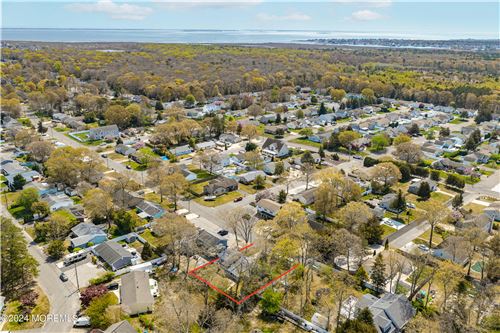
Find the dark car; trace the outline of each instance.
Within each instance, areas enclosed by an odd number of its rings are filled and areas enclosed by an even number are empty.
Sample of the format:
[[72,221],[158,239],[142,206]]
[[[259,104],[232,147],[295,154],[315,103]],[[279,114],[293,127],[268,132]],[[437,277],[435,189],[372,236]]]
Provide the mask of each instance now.
[[224,236],[228,234],[228,231],[223,229],[217,232],[220,236]]
[[68,281],[68,278],[64,272],[62,272],[59,277],[60,277],[61,281],[65,282]]
[[238,202],[243,200],[243,197],[236,197],[238,198],[234,199],[234,202]]
[[127,164],[126,169],[131,169],[131,167],[132,166],[128,165]]
[[119,283],[117,282],[112,282],[114,283],[110,283],[107,287],[108,290],[117,290],[119,287]]
[[102,159],[103,158],[107,158],[109,156],[106,154],[101,154]]

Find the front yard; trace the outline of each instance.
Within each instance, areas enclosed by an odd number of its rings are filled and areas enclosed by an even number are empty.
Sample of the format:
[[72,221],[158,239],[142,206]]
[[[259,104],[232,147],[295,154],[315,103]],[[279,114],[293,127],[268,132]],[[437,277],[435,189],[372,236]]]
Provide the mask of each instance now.
[[222,195],[211,201],[205,201],[203,197],[198,198],[194,199],[194,201],[204,206],[211,207],[215,207],[229,202],[232,201],[237,198],[242,196],[242,194],[237,191],[233,191]]

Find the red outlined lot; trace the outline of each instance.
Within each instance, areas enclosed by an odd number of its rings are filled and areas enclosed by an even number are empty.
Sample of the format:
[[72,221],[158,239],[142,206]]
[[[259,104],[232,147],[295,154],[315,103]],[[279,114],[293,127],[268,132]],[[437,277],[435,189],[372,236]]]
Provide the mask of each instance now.
[[[194,273],[195,272],[213,264],[220,260],[220,257],[219,257],[212,260],[189,271],[188,274],[193,277],[204,283],[209,287],[219,293],[223,295],[235,303],[239,305],[258,293],[271,285],[281,278],[288,274],[297,268],[300,264],[296,264],[288,270],[284,272],[270,281],[264,285],[260,287],[251,293],[238,300],[228,294],[205,279]],[[247,245],[238,251],[242,251],[254,245],[252,242],[251,244]]]

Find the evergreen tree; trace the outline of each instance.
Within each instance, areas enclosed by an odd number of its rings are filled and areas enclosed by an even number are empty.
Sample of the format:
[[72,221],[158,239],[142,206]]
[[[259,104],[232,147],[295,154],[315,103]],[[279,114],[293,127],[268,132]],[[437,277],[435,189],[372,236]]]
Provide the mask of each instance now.
[[397,196],[393,203],[392,204],[392,208],[398,212],[398,216],[399,218],[399,214],[406,209],[406,201],[401,189],[398,192]]
[[26,184],[26,180],[25,179],[21,174],[16,174],[13,179],[13,183],[12,186],[14,190],[21,190],[24,186]]
[[6,218],[0,218],[1,256],[2,261],[1,278],[1,294],[7,297],[15,296],[18,291],[31,284],[33,280],[38,274],[38,263],[29,253],[27,247],[27,243],[22,233],[21,229],[15,226],[11,220]]
[[280,204],[284,204],[286,202],[287,194],[285,190],[281,190],[278,195],[278,201]]
[[374,217],[370,219],[365,223],[360,226],[360,234],[368,243],[369,244],[380,244],[381,242],[384,231],[377,218],[375,217]]
[[420,130],[417,124],[415,123],[413,123],[410,127],[408,131],[408,134],[413,135],[411,136],[416,136],[420,134]]
[[146,242],[143,247],[141,254],[141,256],[144,260],[148,260],[152,258],[153,256],[153,251],[151,246],[149,242]]
[[284,170],[284,163],[281,161],[277,161],[275,164],[275,169],[274,173],[275,175],[279,175],[283,174]]
[[411,167],[406,163],[404,164],[400,164],[398,167],[401,174],[402,175],[401,182],[407,182],[412,179],[411,172]]
[[462,206],[463,202],[463,198],[462,193],[458,193],[452,200],[452,205],[454,208],[458,208],[458,207]]
[[417,193],[418,196],[424,199],[426,199],[430,198],[431,192],[431,190],[429,185],[426,181],[421,182],[421,183]]
[[44,134],[43,133],[47,132],[47,128],[44,127],[41,120],[39,120],[37,128],[38,133]]
[[370,276],[372,283],[377,289],[380,292],[386,284],[387,280],[386,276],[385,275],[385,264],[383,258],[381,254],[378,254],[376,258],[372,267],[371,275]]
[[277,113],[276,118],[276,122],[275,120],[276,124],[282,123],[281,122],[281,114],[279,113]]
[[440,172],[437,170],[432,170],[430,175],[430,179],[438,182],[439,180],[440,182]]
[[324,104],[324,102],[321,102],[320,107],[318,113],[320,115],[322,115],[327,114],[327,110]]
[[155,110],[160,111],[164,110],[163,104],[160,101],[156,101],[155,106]]
[[314,159],[310,151],[307,150],[302,156],[301,158],[301,162],[304,164],[314,164]]

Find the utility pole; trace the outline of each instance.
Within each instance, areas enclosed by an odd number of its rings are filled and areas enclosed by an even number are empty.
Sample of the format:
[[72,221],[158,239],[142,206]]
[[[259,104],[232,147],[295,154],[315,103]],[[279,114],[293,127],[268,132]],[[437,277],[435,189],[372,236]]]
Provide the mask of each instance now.
[[77,291],[79,292],[80,287],[79,286],[79,282],[77,268],[76,263],[75,261],[74,266],[75,271],[77,286]]

